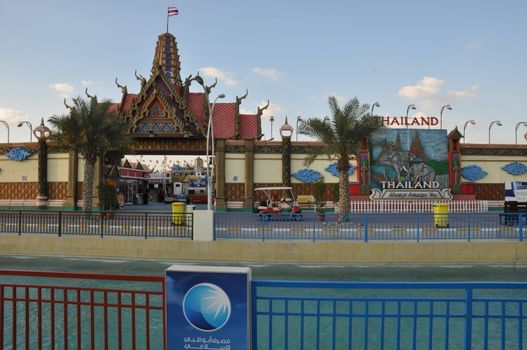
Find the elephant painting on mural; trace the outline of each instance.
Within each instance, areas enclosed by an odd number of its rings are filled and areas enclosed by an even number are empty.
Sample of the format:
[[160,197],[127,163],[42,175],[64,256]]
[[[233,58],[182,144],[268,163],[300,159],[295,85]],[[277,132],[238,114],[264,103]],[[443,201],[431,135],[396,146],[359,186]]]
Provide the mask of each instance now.
[[424,163],[419,163],[411,166],[409,170],[409,173],[412,181],[416,183],[426,181],[426,182],[433,181],[435,180],[436,176],[435,170],[431,167]]
[[395,171],[397,180],[401,180],[403,171],[407,176],[410,172],[410,161],[414,160],[415,156],[411,152],[405,151],[398,151],[390,150],[384,147],[375,162],[380,165],[385,165],[391,167]]

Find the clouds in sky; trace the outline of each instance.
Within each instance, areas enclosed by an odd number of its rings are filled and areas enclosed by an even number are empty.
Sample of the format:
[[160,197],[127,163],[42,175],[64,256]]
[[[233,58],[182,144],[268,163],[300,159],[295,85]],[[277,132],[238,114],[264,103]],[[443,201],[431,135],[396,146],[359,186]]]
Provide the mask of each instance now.
[[448,92],[449,96],[461,99],[468,98],[476,96],[478,91],[478,87],[477,85],[473,85],[468,89],[465,90],[451,91]]
[[224,83],[228,86],[232,86],[237,84],[238,83],[234,76],[234,74],[229,72],[225,72],[215,67],[204,67],[199,69],[200,74],[202,74],[207,77],[216,78]]
[[4,120],[8,123],[13,122],[17,122],[19,121],[28,119],[27,115],[21,111],[8,108],[0,106],[0,120]]
[[457,101],[477,96],[478,86],[474,85],[465,90],[451,90],[446,93],[442,92],[445,81],[441,79],[433,77],[426,76],[414,85],[404,86],[398,90],[398,95],[417,105],[419,109],[429,109],[436,108],[446,103],[450,103],[453,99]]
[[252,69],[253,72],[260,76],[271,79],[275,80],[279,78],[281,74],[282,73],[273,68],[264,68],[256,67]]
[[74,86],[71,85],[67,83],[54,83],[49,85],[49,87],[59,93],[60,96],[66,98],[70,96],[73,92],[75,90]]

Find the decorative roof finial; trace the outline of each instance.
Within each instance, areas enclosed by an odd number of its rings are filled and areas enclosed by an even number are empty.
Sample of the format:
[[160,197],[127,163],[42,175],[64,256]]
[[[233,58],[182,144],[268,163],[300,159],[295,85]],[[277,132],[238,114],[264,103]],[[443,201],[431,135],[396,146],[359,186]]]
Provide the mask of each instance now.
[[124,86],[120,85],[118,82],[118,80],[116,76],[115,83],[116,84],[118,88],[120,88],[123,94],[127,94],[127,89],[126,85]]
[[142,87],[146,84],[146,80],[143,76],[139,74],[138,76],[137,71],[136,69],[134,73],[136,78],[136,79],[140,81],[141,83],[141,87]]
[[66,108],[72,110],[72,107],[67,104],[66,102],[66,98],[64,98],[64,104]]
[[257,110],[257,115],[260,116],[262,115],[263,111],[267,109],[268,108],[270,104],[269,100],[267,100],[267,104],[263,107],[258,107]]

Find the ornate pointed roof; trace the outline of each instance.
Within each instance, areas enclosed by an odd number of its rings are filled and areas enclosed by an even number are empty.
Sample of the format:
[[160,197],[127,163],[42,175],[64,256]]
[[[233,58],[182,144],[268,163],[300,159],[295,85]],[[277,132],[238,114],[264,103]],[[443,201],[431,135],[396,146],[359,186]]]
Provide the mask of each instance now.
[[162,70],[171,82],[176,85],[182,85],[180,74],[180,59],[175,38],[171,33],[164,33],[159,35],[156,47],[151,74],[155,75],[158,67],[160,66]]
[[[141,74],[135,73],[137,79],[141,85],[140,92],[136,94],[128,93],[127,87],[119,85],[116,78],[116,83],[122,92],[121,102],[113,105],[112,109],[118,111],[119,116],[131,125],[130,133],[136,138],[153,137],[180,138],[205,138],[209,115],[211,108],[208,96],[215,85],[209,86],[200,86],[206,92],[190,92],[190,87],[194,81],[204,83],[201,77],[191,75],[182,82],[180,74],[180,60],[175,37],[169,33],[164,33],[158,36],[151,73],[149,79],[144,78]],[[241,97],[236,97],[236,101],[231,103],[216,103],[212,117],[214,129],[214,135],[216,139],[259,139],[261,127],[261,115],[263,110],[268,107],[259,108],[255,114],[240,114],[240,104],[247,95],[248,91]]]

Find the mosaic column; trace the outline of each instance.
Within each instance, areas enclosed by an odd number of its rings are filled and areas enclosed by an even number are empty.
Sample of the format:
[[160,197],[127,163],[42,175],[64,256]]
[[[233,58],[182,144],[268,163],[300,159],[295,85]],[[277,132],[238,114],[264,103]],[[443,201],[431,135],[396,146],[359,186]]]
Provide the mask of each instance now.
[[246,140],[245,143],[245,189],[243,208],[252,210],[253,204],[254,180],[254,153],[255,145],[253,140]]
[[449,172],[449,187],[451,188],[452,194],[461,194],[461,161],[460,144],[460,140],[462,136],[457,127],[449,133],[448,138],[448,150]]
[[216,192],[216,209],[222,210],[226,210],[225,191],[225,140],[217,140],[215,150],[216,172],[215,176],[216,182],[215,186]]
[[291,187],[291,138],[293,131],[292,127],[288,124],[287,117],[286,117],[284,125],[282,125],[280,129],[280,133],[282,141],[281,149],[282,157],[282,186],[287,187]]
[[46,207],[48,204],[48,194],[47,171],[48,151],[47,140],[51,135],[51,130],[44,125],[44,121],[42,117],[41,124],[34,129],[33,132],[38,141],[39,148],[38,151],[38,183],[39,191],[38,195],[36,199],[36,205],[39,207]]
[[281,149],[282,157],[282,186],[287,187],[291,186],[291,138],[287,138],[282,140],[282,145]]
[[75,151],[69,151],[68,172],[68,181],[66,198],[64,206],[68,208],[76,208],[76,203],[78,199],[77,183],[78,175],[78,153]]
[[93,204],[92,202],[93,207],[97,208],[101,208],[101,204],[99,196],[99,190],[98,192],[99,185],[103,180],[104,158],[105,157],[98,157],[97,161],[96,161],[94,170],[93,189]]
[[370,154],[367,140],[364,140],[360,145],[359,155],[358,153],[357,168],[358,174],[357,174],[360,186],[360,195],[365,196],[370,195],[371,185],[370,183],[371,179],[370,158]]

